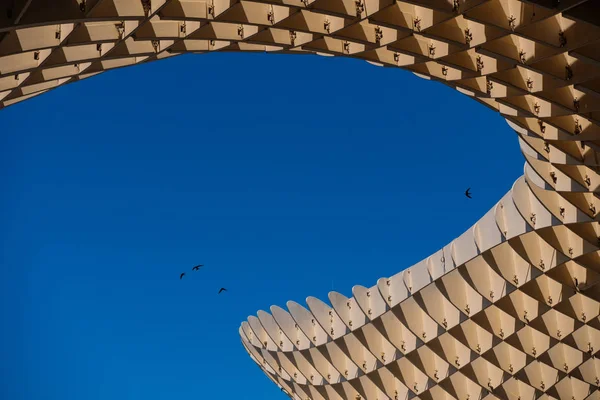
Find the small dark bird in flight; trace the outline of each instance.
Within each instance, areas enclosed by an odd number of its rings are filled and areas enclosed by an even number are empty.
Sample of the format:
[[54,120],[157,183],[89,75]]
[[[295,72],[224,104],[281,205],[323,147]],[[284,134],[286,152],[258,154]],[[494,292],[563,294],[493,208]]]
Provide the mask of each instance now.
[[193,267],[192,270],[197,271],[201,268],[199,267],[203,267],[203,264],[199,264],[199,265]]
[[180,281],[182,279],[185,274],[185,273],[186,272],[180,274]]
[[227,291],[227,289],[223,288],[221,288],[218,293],[219,294],[224,291]]
[[472,198],[470,192],[470,188],[468,188],[465,192],[466,197],[467,197],[471,199]]

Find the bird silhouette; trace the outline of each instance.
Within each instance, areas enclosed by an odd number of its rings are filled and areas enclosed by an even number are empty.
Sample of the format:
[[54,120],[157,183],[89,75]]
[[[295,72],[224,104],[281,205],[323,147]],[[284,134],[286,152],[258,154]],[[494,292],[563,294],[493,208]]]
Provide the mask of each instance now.
[[465,192],[465,196],[469,198],[470,199],[472,198],[470,194],[470,188],[468,188]]
[[192,269],[192,270],[197,271],[201,268],[199,267],[203,267],[203,264],[201,264],[194,266]]
[[218,293],[219,294],[224,291],[228,291],[227,290],[226,288],[221,288]]
[[182,279],[185,274],[185,273],[186,272],[180,274],[180,281]]

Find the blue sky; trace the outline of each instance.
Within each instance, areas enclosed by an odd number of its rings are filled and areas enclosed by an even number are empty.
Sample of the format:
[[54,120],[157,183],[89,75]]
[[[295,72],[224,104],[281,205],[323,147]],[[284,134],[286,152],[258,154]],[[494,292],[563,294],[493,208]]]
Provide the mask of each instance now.
[[[244,352],[238,336],[239,323],[259,310],[314,296],[324,299],[332,289],[349,296],[353,285],[371,286],[380,276],[390,276],[429,255],[466,230],[504,195],[524,170],[516,136],[500,116],[452,89],[397,69],[378,68],[361,61],[313,56],[219,53],[207,55],[188,55],[105,73],[0,111],[0,355],[0,398],[15,400],[100,400],[111,399],[178,400],[224,398],[273,400],[285,398]],[[467,200],[462,192],[470,185],[474,200]],[[207,266],[198,273],[190,270],[197,262]],[[222,285],[230,291],[216,295]]]

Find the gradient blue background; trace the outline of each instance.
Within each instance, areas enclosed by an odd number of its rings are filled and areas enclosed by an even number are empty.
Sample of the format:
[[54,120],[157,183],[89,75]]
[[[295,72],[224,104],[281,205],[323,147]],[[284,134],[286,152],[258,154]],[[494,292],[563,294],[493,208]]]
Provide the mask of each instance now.
[[[237,335],[240,322],[257,311],[292,299],[302,303],[309,294],[325,299],[331,289],[350,295],[353,284],[372,286],[380,276],[390,276],[431,254],[470,227],[505,194],[524,169],[515,134],[499,115],[440,83],[425,81],[403,70],[378,68],[361,61],[310,56],[223,54],[189,55],[109,72],[0,111],[0,302],[0,398],[14,400],[92,400],[285,399],[284,395],[267,379],[246,354]],[[462,192],[471,185],[474,200],[467,200]],[[198,273],[189,271],[197,262],[207,266]],[[222,285],[230,292],[216,295]],[[179,272],[189,275],[180,282]]]

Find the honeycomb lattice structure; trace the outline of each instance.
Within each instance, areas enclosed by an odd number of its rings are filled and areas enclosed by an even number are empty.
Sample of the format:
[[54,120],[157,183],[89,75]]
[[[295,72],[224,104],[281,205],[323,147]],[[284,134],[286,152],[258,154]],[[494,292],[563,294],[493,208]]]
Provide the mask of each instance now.
[[224,51],[259,51],[287,53],[309,53],[360,58],[378,66],[404,68],[425,79],[440,81],[502,114],[517,135],[526,162],[524,173],[508,193],[466,233],[428,258],[390,278],[382,278],[371,288],[356,286],[350,299],[332,291],[329,305],[310,296],[305,307],[289,301],[286,310],[275,306],[242,323],[240,330],[243,345],[265,374],[292,398],[300,400],[471,399],[600,399],[600,360],[595,357],[600,347],[600,229],[598,222],[600,183],[598,154],[600,142],[600,0],[165,0],[2,0],[0,6],[0,109],[58,87],[113,69],[189,53]]

